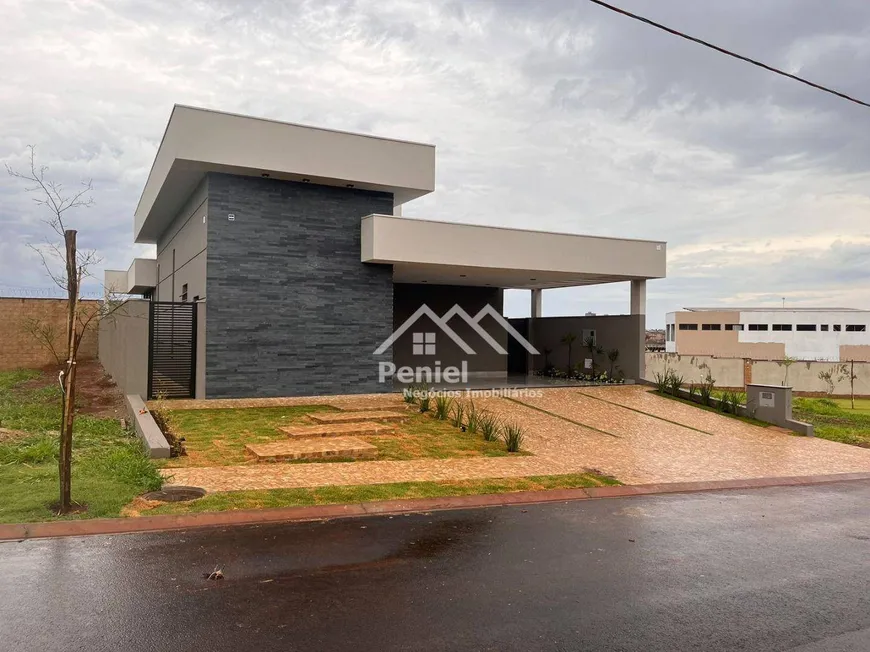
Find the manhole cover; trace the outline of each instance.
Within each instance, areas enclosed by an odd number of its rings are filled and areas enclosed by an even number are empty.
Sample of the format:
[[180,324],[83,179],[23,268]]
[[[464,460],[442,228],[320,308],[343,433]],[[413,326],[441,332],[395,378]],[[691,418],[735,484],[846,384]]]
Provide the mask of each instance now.
[[178,502],[195,500],[202,497],[207,493],[204,489],[196,487],[186,486],[166,486],[161,490],[147,493],[143,495],[144,499],[149,500],[167,502]]

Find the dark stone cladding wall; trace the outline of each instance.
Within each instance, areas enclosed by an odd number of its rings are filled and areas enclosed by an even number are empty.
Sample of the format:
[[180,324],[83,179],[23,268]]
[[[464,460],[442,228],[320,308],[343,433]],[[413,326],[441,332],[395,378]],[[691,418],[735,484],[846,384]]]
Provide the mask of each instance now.
[[360,219],[371,213],[392,214],[394,197],[387,193],[215,173],[208,174],[207,316],[206,321],[206,397],[264,397],[382,392],[389,388],[377,382],[378,361],[371,352],[392,333],[393,286],[391,266],[360,263]]

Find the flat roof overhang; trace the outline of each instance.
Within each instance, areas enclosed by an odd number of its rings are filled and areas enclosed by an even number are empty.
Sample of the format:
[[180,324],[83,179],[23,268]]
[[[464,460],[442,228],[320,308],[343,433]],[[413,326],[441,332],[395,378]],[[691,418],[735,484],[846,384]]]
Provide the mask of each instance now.
[[209,171],[249,176],[267,175],[272,178],[337,186],[345,186],[393,193],[396,206],[434,191],[435,177],[435,149],[432,145],[312,127],[179,105],[175,104],[135,213],[134,240],[140,243],[154,243],[178,212],[187,198]]
[[395,283],[420,283],[487,286],[524,289],[543,289],[660,278],[666,277],[666,242],[601,237],[432,221],[382,215],[369,215],[361,220],[361,262],[393,265]]

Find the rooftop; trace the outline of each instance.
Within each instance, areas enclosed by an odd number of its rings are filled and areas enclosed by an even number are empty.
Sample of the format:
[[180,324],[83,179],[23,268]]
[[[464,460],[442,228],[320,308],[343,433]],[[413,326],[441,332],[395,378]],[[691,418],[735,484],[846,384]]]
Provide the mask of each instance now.
[[721,312],[824,312],[870,312],[866,309],[838,307],[768,307],[764,306],[748,307],[742,307],[722,306],[720,307],[685,307],[683,310],[690,312],[708,312],[712,311]]
[[135,212],[134,237],[137,243],[154,243],[172,221],[186,199],[209,172],[272,178],[387,192],[394,195],[394,206],[433,192],[435,179],[435,149],[433,145],[332,130],[175,104]]

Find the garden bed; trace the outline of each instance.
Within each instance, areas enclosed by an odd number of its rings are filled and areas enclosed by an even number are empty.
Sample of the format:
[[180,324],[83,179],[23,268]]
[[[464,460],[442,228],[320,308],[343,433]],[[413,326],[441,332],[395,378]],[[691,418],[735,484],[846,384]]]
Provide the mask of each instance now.
[[[301,406],[254,408],[223,408],[192,410],[167,410],[165,406],[155,406],[152,411],[168,425],[173,435],[183,443],[186,454],[159,462],[163,467],[172,468],[257,464],[244,450],[247,444],[287,441],[287,435],[278,429],[287,426],[313,424],[307,415],[328,412],[339,413],[338,409],[325,405]],[[481,434],[464,431],[449,420],[438,420],[432,412],[421,413],[416,405],[401,409],[407,410],[407,419],[395,425],[395,431],[374,435],[359,435],[359,439],[377,447],[377,460],[410,460],[424,458],[444,459],[448,458],[493,457],[529,454],[524,452],[509,453],[502,439],[486,441]],[[295,463],[347,462],[352,460],[339,458],[301,461]]]

